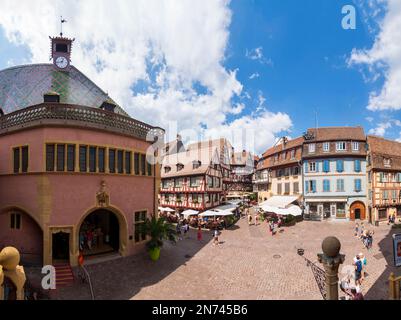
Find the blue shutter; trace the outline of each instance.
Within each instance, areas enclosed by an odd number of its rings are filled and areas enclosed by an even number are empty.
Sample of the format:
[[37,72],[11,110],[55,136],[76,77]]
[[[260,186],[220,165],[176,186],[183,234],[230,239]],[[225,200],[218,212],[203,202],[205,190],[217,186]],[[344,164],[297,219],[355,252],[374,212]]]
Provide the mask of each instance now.
[[308,163],[309,162],[305,161],[304,166],[304,172],[307,173],[308,173]]
[[316,180],[312,180],[312,192],[315,193],[316,191]]
[[337,160],[337,172],[343,172],[344,170],[344,164],[343,160]]
[[329,192],[329,180],[323,180],[323,191],[325,192]]
[[305,181],[305,193],[309,193],[309,182],[307,181]]
[[356,191],[360,192],[361,190],[361,179],[356,179]]
[[324,160],[323,165],[323,171],[327,173],[330,172],[330,164],[329,160]]
[[320,161],[316,161],[315,163],[316,167],[316,172],[319,172],[320,170]]
[[355,160],[354,164],[355,172],[361,172],[361,161],[359,160]]

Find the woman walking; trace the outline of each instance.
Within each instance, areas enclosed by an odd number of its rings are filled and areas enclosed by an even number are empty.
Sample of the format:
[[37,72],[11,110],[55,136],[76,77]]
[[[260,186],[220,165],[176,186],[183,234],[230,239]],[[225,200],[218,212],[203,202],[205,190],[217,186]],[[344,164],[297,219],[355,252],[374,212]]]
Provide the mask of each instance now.
[[201,242],[202,240],[202,235],[203,237],[202,230],[202,229],[200,225],[198,226],[197,237],[198,241]]

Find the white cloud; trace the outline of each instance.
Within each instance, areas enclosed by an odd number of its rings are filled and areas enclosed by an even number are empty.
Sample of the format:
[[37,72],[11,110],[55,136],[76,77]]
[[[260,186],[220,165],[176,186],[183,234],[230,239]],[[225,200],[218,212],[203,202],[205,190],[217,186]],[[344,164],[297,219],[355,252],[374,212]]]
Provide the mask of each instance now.
[[267,65],[273,65],[273,63],[271,59],[270,58],[266,58],[263,53],[263,47],[259,47],[248,51],[248,49],[246,50],[246,54],[245,54],[247,58],[253,60],[258,61],[262,64]]
[[374,119],[373,117],[366,117],[365,120],[371,123],[375,120]]
[[250,80],[252,80],[260,77],[260,75],[257,71],[256,73],[251,74],[249,77]]
[[369,130],[369,134],[371,134],[379,136],[384,136],[386,134],[386,130],[392,127],[391,123],[389,122],[385,123],[379,123],[376,128],[373,128]]
[[[100,0],[71,1],[53,0],[36,0],[34,6],[30,0],[1,0],[0,25],[3,29],[8,40],[15,44],[28,46],[31,54],[30,63],[48,62],[49,54],[49,35],[58,35],[61,15],[69,22],[63,26],[65,36],[76,37],[72,56],[73,64],[107,92],[133,117],[166,128],[171,121],[177,121],[179,131],[188,128],[200,131],[205,129],[215,132],[238,128],[240,123],[254,129],[260,150],[270,145],[270,136],[276,134],[281,127],[284,131],[292,125],[288,115],[266,111],[258,117],[241,115],[246,105],[234,101],[249,96],[237,78],[237,70],[227,70],[223,64],[229,37],[229,28],[232,16],[228,0],[210,1],[194,1],[190,0],[176,1],[139,0],[135,1],[114,0],[111,6],[110,1]],[[146,90],[137,93],[131,90],[140,81],[145,84]],[[261,49],[254,51],[261,61],[265,61]],[[201,92],[197,90],[195,84],[201,85],[205,90]]]
[[362,65],[366,66],[371,74],[373,74],[373,80],[378,79],[378,75],[383,75],[385,80],[383,86],[379,92],[374,91],[370,93],[368,109],[373,110],[397,110],[401,109],[401,90],[400,90],[401,76],[401,1],[397,0],[387,0],[387,2],[380,0],[371,0],[368,7],[373,14],[378,15],[377,10],[385,5],[387,10],[385,16],[379,25],[380,31],[375,40],[373,47],[368,50],[363,50],[353,49],[349,62],[350,65]]

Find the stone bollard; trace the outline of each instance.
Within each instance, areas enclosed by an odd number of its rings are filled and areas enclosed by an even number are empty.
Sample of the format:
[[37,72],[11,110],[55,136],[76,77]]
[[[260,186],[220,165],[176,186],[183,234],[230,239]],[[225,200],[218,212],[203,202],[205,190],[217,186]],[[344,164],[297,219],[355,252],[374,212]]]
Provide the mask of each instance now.
[[0,280],[3,281],[5,276],[12,281],[16,288],[16,300],[24,300],[24,287],[26,280],[25,272],[23,267],[19,265],[20,259],[20,255],[17,249],[10,247],[5,247],[0,253],[0,264],[2,267],[2,272],[0,269]]
[[318,255],[318,261],[323,264],[326,276],[326,300],[338,300],[338,273],[339,265],[343,263],[345,259],[345,255],[340,254],[341,244],[339,240],[335,237],[327,237],[322,243],[322,247],[323,253]]

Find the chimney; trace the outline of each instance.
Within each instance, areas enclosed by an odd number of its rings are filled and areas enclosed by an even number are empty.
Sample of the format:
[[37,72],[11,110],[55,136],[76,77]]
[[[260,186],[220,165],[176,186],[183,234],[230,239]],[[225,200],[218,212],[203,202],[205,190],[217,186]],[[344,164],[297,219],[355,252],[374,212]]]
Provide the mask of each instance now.
[[43,95],[44,103],[60,103],[60,96],[57,92],[53,91],[49,91]]

